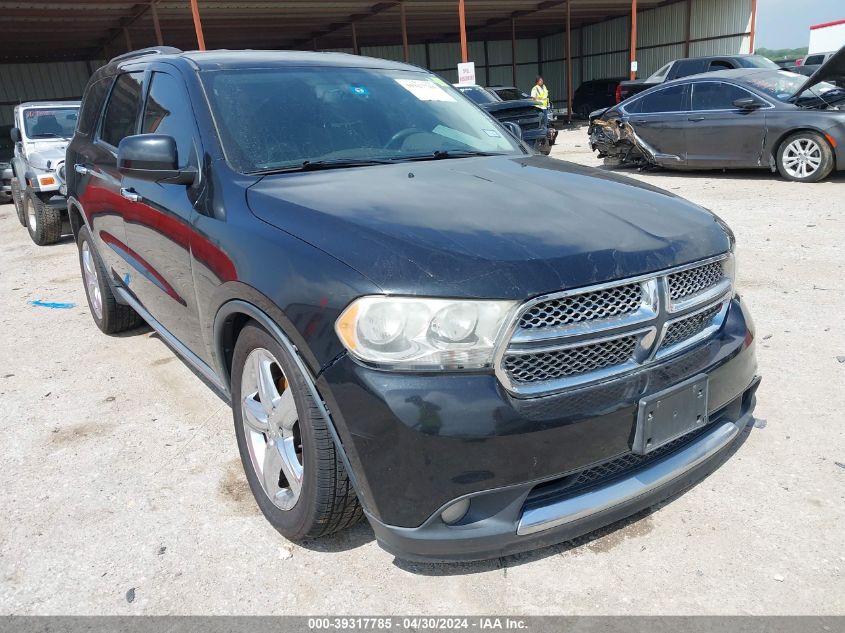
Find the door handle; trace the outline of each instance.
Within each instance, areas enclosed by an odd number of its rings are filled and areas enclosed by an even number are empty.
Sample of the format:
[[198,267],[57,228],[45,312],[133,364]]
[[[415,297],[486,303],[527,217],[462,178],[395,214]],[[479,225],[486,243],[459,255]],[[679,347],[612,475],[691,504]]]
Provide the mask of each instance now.
[[705,117],[701,116],[702,117],[690,117],[689,116],[688,121],[693,122],[699,122],[705,120]]
[[126,199],[135,202],[139,202],[142,200],[142,196],[130,188],[120,188],[120,195]]
[[83,175],[87,175],[89,172],[88,168],[85,165],[81,164],[74,164],[74,169],[76,173]]
[[650,121],[643,119],[639,119],[641,120],[635,120],[634,123],[639,125],[646,124]]

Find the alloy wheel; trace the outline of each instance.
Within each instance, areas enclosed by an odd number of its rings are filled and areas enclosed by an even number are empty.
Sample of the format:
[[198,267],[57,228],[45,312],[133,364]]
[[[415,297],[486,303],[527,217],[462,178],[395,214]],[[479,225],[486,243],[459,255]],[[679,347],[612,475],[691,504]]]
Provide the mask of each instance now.
[[103,319],[103,306],[102,295],[98,279],[98,275],[93,253],[87,240],[82,243],[82,266],[84,279],[91,307],[98,319]]
[[804,179],[815,173],[820,167],[822,160],[822,154],[821,149],[817,143],[811,139],[805,138],[798,138],[791,142],[784,150],[782,160],[785,171],[792,177],[800,179]]
[[283,510],[289,510],[295,506],[300,496],[304,476],[302,443],[297,410],[290,385],[276,358],[265,348],[256,348],[247,356],[241,382],[241,408],[246,442],[252,466],[264,492],[275,506]]

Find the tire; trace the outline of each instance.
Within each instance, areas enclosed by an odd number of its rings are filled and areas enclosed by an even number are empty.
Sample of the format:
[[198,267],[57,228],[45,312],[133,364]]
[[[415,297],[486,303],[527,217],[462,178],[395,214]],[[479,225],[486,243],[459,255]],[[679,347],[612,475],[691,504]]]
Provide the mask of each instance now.
[[37,245],[42,246],[52,244],[58,241],[62,235],[62,211],[44,203],[35,192],[28,190],[22,196],[24,220],[32,241]]
[[[293,541],[323,536],[354,525],[362,518],[362,510],[329,430],[312,397],[306,382],[289,353],[262,328],[254,324],[247,324],[238,337],[233,355],[232,386],[233,417],[239,452],[250,488],[263,515],[283,536]],[[269,384],[264,380],[265,389],[272,389],[265,401],[274,401],[271,409],[261,403],[257,375],[270,376]],[[263,477],[262,470],[267,470],[268,477]],[[285,474],[295,471],[293,478]]]
[[119,303],[107,281],[107,272],[100,259],[94,247],[88,228],[84,226],[80,228],[77,242],[79,249],[79,257],[81,272],[90,311],[94,321],[101,331],[107,334],[114,334],[138,327],[142,322],[141,317],[130,306]]
[[797,182],[819,182],[828,176],[834,168],[834,157],[833,152],[825,138],[819,133],[808,131],[802,131],[789,135],[780,145],[777,152],[776,161],[779,172],[786,179]]
[[12,198],[19,221],[22,226],[26,227],[27,223],[25,211],[24,210],[22,196],[19,182],[16,177],[11,179],[11,192]]

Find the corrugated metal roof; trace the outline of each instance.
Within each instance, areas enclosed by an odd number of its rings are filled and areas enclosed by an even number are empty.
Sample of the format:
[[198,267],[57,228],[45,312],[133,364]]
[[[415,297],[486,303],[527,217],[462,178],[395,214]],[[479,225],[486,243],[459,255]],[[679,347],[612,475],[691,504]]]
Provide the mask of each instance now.
[[[359,46],[396,45],[400,40],[400,0],[198,0],[207,48],[310,48],[316,44],[319,49],[348,48],[352,45],[351,23],[356,23]],[[56,0],[44,1],[0,0],[4,36],[0,42],[0,61],[33,61],[47,59],[87,59],[101,56],[104,47],[110,56],[127,50],[126,33],[132,49],[156,44],[150,0],[131,2],[112,0]],[[566,0],[465,0],[468,36],[472,40],[510,39],[512,19],[516,21],[517,37],[531,39],[560,32],[564,28],[566,17]],[[457,0],[405,0],[409,40],[413,43],[456,41],[458,33]],[[165,44],[188,50],[197,48],[189,0],[151,0],[155,5]],[[570,8],[573,27],[629,13],[631,0],[576,0]],[[657,6],[660,0],[638,0],[641,9]]]

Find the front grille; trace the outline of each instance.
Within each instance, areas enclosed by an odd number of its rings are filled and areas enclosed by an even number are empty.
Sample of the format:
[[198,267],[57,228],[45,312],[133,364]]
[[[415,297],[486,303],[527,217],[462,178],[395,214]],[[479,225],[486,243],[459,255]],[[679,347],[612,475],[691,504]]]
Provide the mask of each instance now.
[[[704,335],[722,326],[731,289],[720,261],[706,261],[685,269],[672,269],[637,278],[539,297],[524,304],[509,326],[510,338],[497,349],[496,374],[503,386],[516,397],[532,398],[590,384],[663,361],[666,356],[698,342]],[[658,336],[665,322],[664,337]]]
[[677,301],[697,294],[715,285],[722,280],[724,275],[721,260],[673,274],[668,276],[669,293],[672,301]]
[[504,359],[504,368],[511,380],[522,383],[544,381],[588,373],[612,366],[624,364],[632,357],[637,345],[638,339],[634,334],[618,338],[554,351],[522,354],[508,354]]
[[523,329],[533,329],[559,327],[576,323],[615,317],[633,313],[639,309],[642,301],[642,287],[638,282],[610,288],[544,301],[533,306],[522,315],[518,326]]
[[661,344],[661,349],[674,345],[680,342],[691,338],[699,334],[707,328],[711,323],[713,319],[721,310],[721,303],[693,315],[679,320],[672,323],[668,326],[663,340]]
[[494,116],[501,122],[510,122],[517,123],[524,130],[533,130],[540,127],[541,118],[540,111],[536,108],[534,106],[494,113]]

